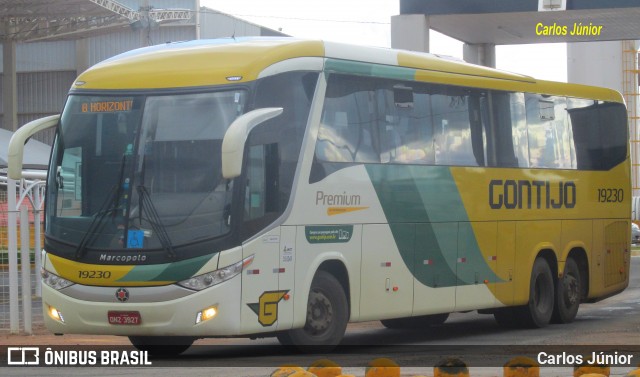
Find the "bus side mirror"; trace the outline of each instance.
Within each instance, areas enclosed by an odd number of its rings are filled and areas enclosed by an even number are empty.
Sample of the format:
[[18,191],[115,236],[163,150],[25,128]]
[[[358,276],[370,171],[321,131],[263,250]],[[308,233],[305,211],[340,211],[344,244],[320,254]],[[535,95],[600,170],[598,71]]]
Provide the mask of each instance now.
[[254,110],[242,115],[232,122],[224,136],[222,144],[222,174],[224,179],[231,179],[239,176],[241,173],[245,143],[251,130],[255,127],[264,122],[279,115],[283,112],[283,108],[262,108]]
[[19,128],[13,135],[10,140],[8,150],[8,178],[16,180],[20,180],[22,177],[22,168],[23,162],[24,146],[28,139],[36,133],[43,130],[57,125],[60,117],[60,115],[54,115],[38,119],[37,119],[26,124]]

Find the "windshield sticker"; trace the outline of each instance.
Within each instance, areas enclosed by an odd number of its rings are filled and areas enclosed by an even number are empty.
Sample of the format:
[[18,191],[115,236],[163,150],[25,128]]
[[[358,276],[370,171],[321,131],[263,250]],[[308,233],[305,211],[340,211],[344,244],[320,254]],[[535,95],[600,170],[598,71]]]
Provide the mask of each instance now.
[[305,227],[305,235],[308,242],[312,244],[321,243],[345,243],[350,241],[353,233],[353,225],[343,225],[341,226],[309,226]]
[[128,232],[127,243],[127,248],[143,248],[144,246],[144,231],[142,230],[129,230]]

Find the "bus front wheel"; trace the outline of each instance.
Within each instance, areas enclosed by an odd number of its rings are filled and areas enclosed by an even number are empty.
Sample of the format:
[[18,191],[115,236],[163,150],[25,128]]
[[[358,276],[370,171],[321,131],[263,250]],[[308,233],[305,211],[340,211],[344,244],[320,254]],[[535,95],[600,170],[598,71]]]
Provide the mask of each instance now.
[[530,283],[530,291],[528,304],[520,308],[522,312],[521,318],[525,327],[538,328],[546,326],[549,322],[553,313],[555,298],[554,291],[555,293],[554,281],[551,270],[547,261],[543,258],[538,257],[534,263]]
[[322,270],[317,272],[312,282],[308,298],[306,322],[303,328],[294,329],[278,334],[277,337],[281,344],[294,347],[303,351],[329,351],[340,343],[345,333],[348,320],[348,302],[343,288],[339,282],[332,274]]

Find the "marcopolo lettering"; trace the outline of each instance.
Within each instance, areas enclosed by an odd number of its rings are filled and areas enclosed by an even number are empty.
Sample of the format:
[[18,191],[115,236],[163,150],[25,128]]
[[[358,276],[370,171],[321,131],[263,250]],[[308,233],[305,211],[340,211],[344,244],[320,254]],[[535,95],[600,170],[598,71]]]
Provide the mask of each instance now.
[[491,180],[489,184],[489,204],[492,209],[558,209],[565,208],[570,209],[575,207],[576,203],[576,184],[572,181],[561,181],[557,182],[534,180]]

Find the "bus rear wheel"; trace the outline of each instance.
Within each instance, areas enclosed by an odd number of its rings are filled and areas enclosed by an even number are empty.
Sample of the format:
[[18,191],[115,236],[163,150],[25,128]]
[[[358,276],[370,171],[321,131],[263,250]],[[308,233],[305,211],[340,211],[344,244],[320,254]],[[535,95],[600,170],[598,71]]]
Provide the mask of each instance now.
[[528,304],[519,308],[521,313],[520,317],[524,326],[532,328],[540,328],[546,326],[550,321],[553,313],[555,298],[554,291],[555,293],[554,281],[551,270],[547,261],[543,258],[538,257],[534,263],[530,283],[530,291]]
[[552,318],[552,323],[571,323],[575,318],[579,308],[582,288],[581,283],[581,278],[578,266],[576,262],[573,258],[568,258],[565,264],[564,271],[562,278],[557,280],[556,289],[556,296],[554,310]]
[[190,337],[153,336],[129,336],[128,338],[133,346],[137,349],[143,351],[147,351],[152,356],[176,356],[187,350],[193,343],[195,339]]
[[322,270],[317,272],[312,282],[308,298],[306,322],[303,328],[294,329],[278,334],[277,337],[281,344],[294,347],[298,350],[307,352],[330,351],[340,343],[345,333],[348,320],[348,302],[343,288],[339,282],[332,274]]

